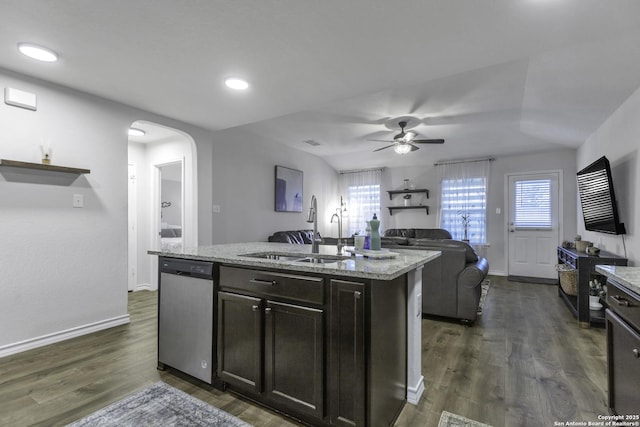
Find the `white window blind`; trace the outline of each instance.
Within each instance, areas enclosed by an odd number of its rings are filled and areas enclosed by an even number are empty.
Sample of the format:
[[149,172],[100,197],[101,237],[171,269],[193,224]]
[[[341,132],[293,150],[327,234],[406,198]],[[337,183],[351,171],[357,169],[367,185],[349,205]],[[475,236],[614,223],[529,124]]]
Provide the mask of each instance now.
[[517,228],[551,229],[553,224],[551,195],[552,191],[550,179],[535,179],[529,180],[516,181],[514,185],[514,226]]
[[356,233],[364,234],[366,227],[366,222],[372,219],[374,213],[380,217],[380,199],[381,177],[381,169],[352,172],[342,172],[340,176],[340,181],[341,193],[346,197],[346,211],[343,215],[347,236],[351,236]]
[[[486,178],[475,178],[442,180],[441,187],[441,227],[449,231],[455,239],[461,240],[466,238],[473,243],[486,243]],[[467,232],[465,237],[464,225],[462,218],[463,215],[468,218]]]

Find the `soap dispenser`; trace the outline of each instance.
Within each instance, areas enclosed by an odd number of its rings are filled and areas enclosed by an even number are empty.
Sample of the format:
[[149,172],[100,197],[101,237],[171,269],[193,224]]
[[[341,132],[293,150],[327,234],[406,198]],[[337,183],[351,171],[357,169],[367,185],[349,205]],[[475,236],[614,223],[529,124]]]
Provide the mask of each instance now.
[[373,219],[369,223],[371,228],[370,249],[373,250],[381,250],[381,238],[379,232],[379,228],[380,222],[377,218],[376,214],[374,212]]

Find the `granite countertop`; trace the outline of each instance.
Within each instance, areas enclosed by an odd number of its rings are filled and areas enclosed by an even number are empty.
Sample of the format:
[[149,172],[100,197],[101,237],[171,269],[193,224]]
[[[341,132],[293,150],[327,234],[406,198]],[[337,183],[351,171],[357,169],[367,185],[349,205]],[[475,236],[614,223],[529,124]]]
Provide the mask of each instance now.
[[[251,242],[245,243],[222,244],[175,250],[149,250],[148,254],[177,258],[210,261],[233,265],[254,267],[284,269],[294,271],[327,274],[381,280],[391,280],[416,268],[440,256],[440,251],[404,249],[394,249],[390,251],[399,254],[396,258],[371,260],[360,255],[352,256],[340,261],[323,264],[315,264],[292,261],[257,258],[241,255],[262,252],[273,252],[285,255],[298,255],[302,257],[311,255],[311,245],[290,244],[284,243]],[[336,255],[336,246],[320,245],[320,255]]]
[[640,295],[640,267],[615,266],[607,265],[596,265],[596,271],[612,279],[618,283],[626,287],[630,290]]

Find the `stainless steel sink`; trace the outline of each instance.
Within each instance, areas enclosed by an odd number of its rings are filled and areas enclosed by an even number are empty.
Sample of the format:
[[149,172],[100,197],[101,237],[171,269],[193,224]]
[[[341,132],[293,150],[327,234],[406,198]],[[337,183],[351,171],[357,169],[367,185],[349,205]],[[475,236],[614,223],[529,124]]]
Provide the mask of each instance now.
[[335,255],[313,255],[299,260],[296,262],[301,262],[317,264],[335,263],[349,258],[350,257]]
[[238,256],[274,260],[300,262],[315,264],[319,264],[334,263],[349,258],[348,256],[332,255],[306,254],[280,253],[278,252],[261,252],[257,253],[243,254]]
[[238,256],[246,257],[266,259],[270,260],[291,261],[296,261],[301,259],[305,257],[305,254],[277,253],[279,252],[261,252],[257,253],[243,254]]

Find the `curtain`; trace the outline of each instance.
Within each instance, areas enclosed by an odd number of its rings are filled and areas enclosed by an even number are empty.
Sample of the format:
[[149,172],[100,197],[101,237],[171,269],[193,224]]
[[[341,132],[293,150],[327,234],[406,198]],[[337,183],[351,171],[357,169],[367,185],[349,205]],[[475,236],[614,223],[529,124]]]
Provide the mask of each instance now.
[[372,219],[374,212],[380,217],[380,189],[382,169],[374,169],[372,170],[354,171],[350,172],[348,171],[340,173],[340,191],[346,202],[346,211],[343,215],[343,220],[346,225],[346,236],[351,236],[356,233],[365,234],[366,222]]
[[462,162],[453,162],[438,164],[437,167],[440,186],[440,204],[437,220],[441,228],[448,230],[456,240],[469,240],[471,244],[486,244],[486,208],[488,184],[491,159]]

